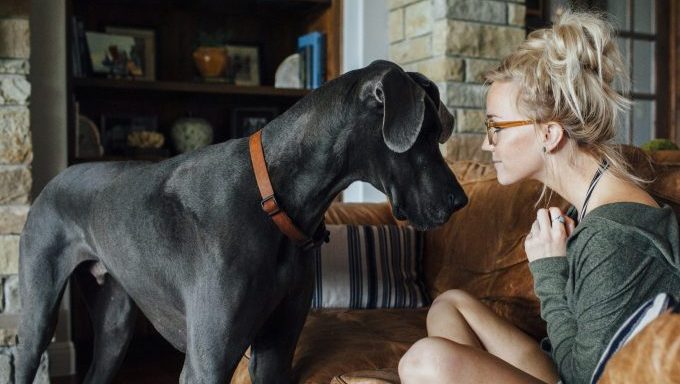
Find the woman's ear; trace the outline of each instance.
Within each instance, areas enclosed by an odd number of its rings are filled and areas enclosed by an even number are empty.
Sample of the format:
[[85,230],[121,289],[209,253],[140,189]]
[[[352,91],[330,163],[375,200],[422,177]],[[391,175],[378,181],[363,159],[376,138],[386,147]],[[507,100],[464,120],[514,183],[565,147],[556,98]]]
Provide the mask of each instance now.
[[543,143],[545,150],[545,152],[550,153],[559,148],[562,144],[565,134],[563,127],[559,123],[555,122],[549,122],[544,124],[543,137]]

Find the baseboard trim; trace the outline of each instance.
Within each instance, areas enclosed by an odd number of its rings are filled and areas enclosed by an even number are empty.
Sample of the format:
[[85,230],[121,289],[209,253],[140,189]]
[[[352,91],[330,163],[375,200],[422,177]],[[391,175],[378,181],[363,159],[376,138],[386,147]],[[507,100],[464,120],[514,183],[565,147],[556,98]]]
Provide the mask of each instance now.
[[64,341],[60,342],[54,342],[50,344],[48,348],[49,364],[49,377],[71,376],[76,374],[75,363],[75,348],[72,341]]

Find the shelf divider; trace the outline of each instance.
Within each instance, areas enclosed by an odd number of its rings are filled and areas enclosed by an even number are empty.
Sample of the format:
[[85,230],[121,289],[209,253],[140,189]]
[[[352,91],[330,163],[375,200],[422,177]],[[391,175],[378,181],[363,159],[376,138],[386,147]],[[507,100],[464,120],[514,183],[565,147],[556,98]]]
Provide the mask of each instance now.
[[295,97],[301,97],[306,95],[311,91],[307,89],[276,88],[271,86],[241,86],[217,82],[148,81],[140,80],[109,79],[103,78],[74,78],[74,87],[78,90],[96,89],[101,90],[129,90],[159,92],[200,93],[209,94],[257,95],[268,96]]

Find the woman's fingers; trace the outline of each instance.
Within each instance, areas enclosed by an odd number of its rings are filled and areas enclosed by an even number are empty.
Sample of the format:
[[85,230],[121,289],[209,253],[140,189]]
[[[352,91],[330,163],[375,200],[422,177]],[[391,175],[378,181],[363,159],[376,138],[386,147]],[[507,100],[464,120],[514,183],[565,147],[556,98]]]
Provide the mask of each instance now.
[[574,221],[565,216],[559,208],[555,207],[551,207],[548,209],[539,209],[536,215],[536,219],[532,225],[531,231],[525,240],[525,250],[530,261],[547,257],[551,257],[566,256],[566,244],[567,234],[573,230],[574,226]]
[[540,229],[541,232],[546,231],[550,231],[551,227],[551,221],[548,210],[542,208],[537,211],[537,219]]
[[555,207],[549,207],[549,214],[551,219],[551,223],[553,232],[559,235],[563,234],[567,234],[566,222],[566,217],[559,208]]

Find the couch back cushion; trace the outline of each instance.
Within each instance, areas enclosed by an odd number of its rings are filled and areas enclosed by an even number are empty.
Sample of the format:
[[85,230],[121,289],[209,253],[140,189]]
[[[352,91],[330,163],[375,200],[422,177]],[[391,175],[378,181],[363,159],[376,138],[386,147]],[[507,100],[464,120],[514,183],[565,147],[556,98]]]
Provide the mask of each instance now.
[[[532,181],[526,181],[507,186],[499,185],[492,165],[461,161],[450,165],[469,198],[468,205],[454,214],[447,224],[426,233],[424,267],[426,283],[432,298],[451,288],[463,289],[485,302],[495,311],[537,338],[544,334],[544,326],[540,320],[538,300],[533,292],[533,283],[523,247],[524,238],[535,218],[535,205],[541,194],[542,184]],[[550,204],[566,210],[567,203],[557,195],[553,195]]]

